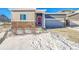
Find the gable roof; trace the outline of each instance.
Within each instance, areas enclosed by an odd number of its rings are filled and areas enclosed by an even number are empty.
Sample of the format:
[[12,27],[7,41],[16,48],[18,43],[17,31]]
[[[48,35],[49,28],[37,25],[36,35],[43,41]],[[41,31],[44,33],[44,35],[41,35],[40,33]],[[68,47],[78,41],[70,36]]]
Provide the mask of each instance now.
[[74,13],[67,16],[70,17],[75,15],[78,15],[79,13]]
[[34,11],[37,13],[45,13],[45,11],[39,10]]

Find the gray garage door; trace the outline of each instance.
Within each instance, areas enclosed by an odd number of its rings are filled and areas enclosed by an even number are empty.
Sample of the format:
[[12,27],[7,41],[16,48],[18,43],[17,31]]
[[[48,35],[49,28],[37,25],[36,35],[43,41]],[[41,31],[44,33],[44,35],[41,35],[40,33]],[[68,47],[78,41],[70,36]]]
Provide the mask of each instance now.
[[59,20],[55,19],[46,18],[45,20],[45,24],[46,28],[59,28],[64,27],[64,20],[57,19]]

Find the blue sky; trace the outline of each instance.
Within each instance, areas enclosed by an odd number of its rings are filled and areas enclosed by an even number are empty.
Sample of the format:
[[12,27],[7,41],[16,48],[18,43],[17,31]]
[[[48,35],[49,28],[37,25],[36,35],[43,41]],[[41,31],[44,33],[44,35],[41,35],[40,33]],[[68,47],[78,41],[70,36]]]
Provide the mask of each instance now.
[[[46,12],[54,13],[59,11],[66,10],[79,10],[79,8],[38,8],[36,9],[43,10],[48,10]],[[9,18],[11,18],[11,13],[9,9],[7,8],[0,8],[0,16],[2,14],[8,17]]]
[[11,13],[9,9],[7,8],[0,8],[0,15],[4,15],[8,17],[9,18],[11,18]]
[[79,10],[79,8],[36,8],[41,10],[46,9],[47,11],[45,12],[52,12],[53,13],[64,10]]

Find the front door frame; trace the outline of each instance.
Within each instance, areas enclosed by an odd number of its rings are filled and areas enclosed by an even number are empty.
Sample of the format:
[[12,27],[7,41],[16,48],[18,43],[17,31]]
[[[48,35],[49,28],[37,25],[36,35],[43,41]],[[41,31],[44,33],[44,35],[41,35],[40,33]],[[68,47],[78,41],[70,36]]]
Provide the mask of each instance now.
[[[37,27],[42,27],[42,22],[43,18],[42,14],[43,15],[42,13],[36,13],[36,22],[35,22]],[[41,24],[41,26],[40,26],[36,23],[38,22],[37,17],[40,16],[42,17]]]

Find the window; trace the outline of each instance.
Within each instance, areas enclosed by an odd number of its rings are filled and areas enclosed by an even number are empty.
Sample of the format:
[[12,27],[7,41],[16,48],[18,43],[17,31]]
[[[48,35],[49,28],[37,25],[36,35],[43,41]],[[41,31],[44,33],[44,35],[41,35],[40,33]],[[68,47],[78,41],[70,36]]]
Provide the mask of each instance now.
[[20,20],[26,20],[26,14],[20,14]]

